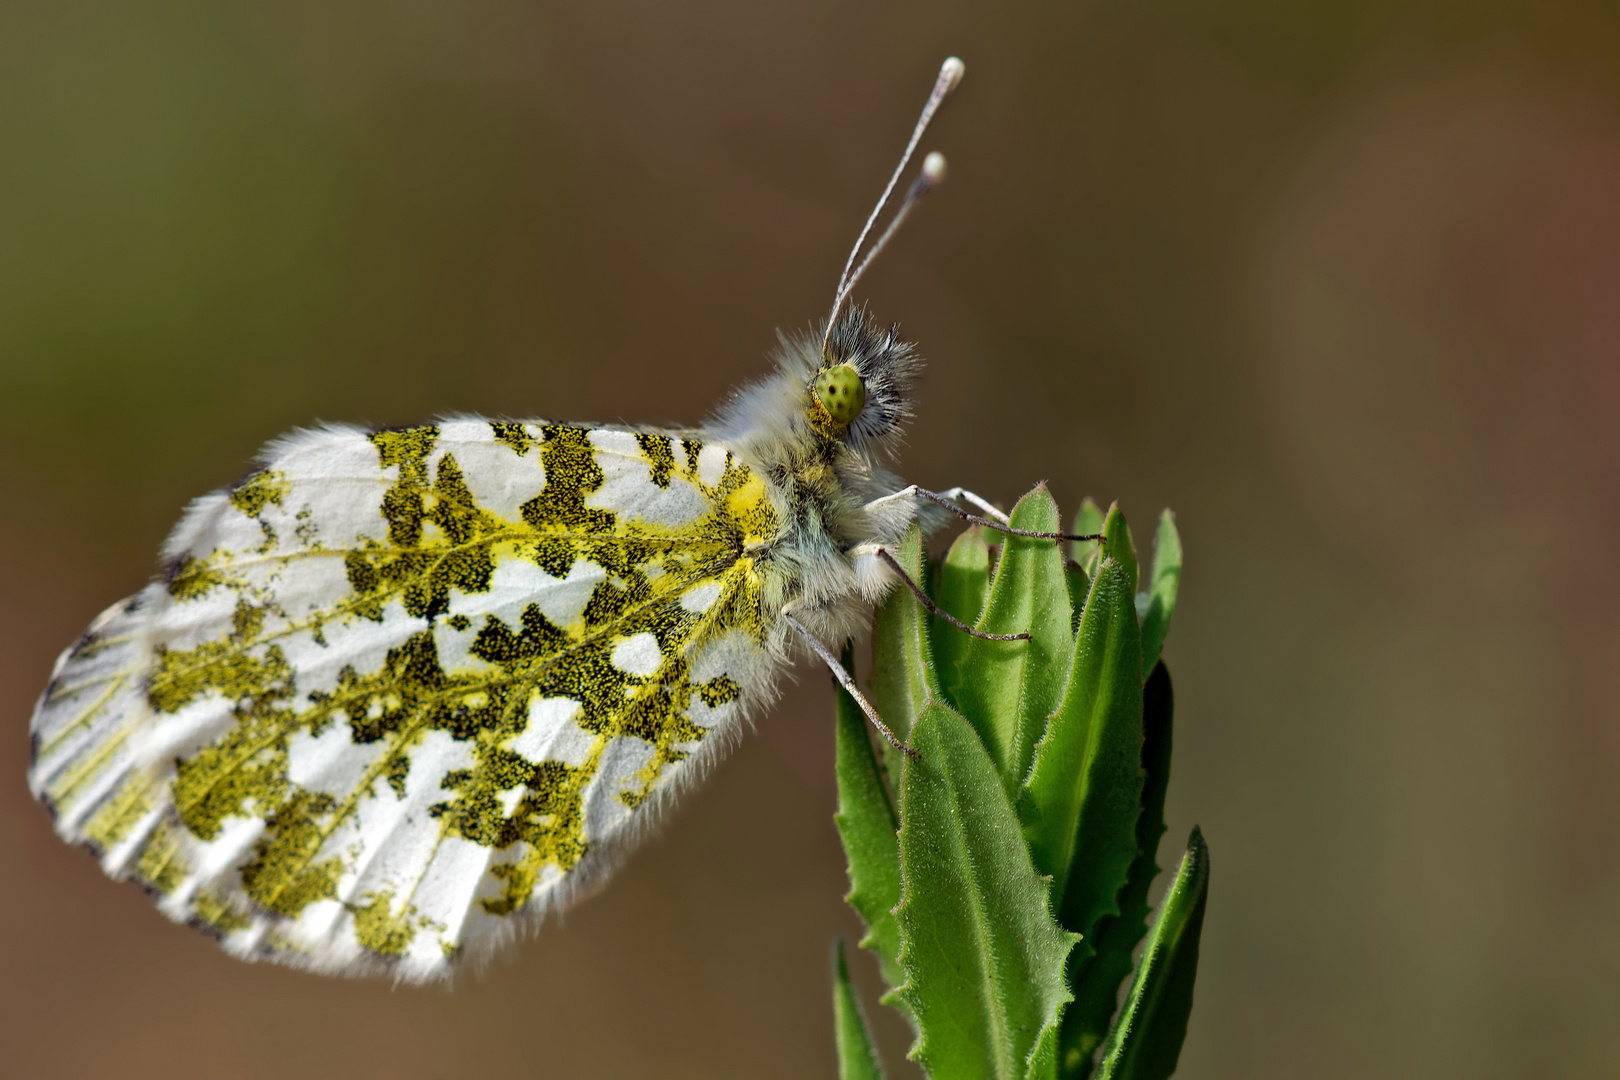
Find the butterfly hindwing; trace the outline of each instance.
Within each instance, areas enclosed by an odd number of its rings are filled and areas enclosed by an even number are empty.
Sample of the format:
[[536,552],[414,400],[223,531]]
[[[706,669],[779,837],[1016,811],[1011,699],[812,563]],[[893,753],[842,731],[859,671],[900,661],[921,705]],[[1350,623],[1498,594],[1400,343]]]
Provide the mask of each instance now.
[[388,966],[409,979],[437,976],[460,949],[501,938],[518,912],[543,912],[598,876],[657,804],[719,754],[749,707],[769,694],[771,669],[751,548],[773,538],[778,518],[760,478],[699,434],[460,419],[395,432],[332,428],[300,433],[271,447],[262,468],[234,489],[198,500],[169,541],[167,577],[106,613],[62,660],[35,713],[32,787],[53,806],[63,836],[95,847],[109,873],[142,881],[170,916],[210,927],[232,952],[341,972]]

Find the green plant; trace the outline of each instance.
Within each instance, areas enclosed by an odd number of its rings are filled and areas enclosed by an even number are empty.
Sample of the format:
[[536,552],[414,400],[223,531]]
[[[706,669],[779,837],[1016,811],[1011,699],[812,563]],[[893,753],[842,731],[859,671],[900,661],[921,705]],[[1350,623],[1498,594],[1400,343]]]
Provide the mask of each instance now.
[[[1196,828],[1158,912],[1123,1004],[1115,1005],[1145,932],[1170,763],[1172,691],[1160,654],[1175,605],[1182,555],[1172,515],[1161,515],[1147,591],[1137,594],[1138,563],[1124,517],[1116,507],[1104,515],[1087,499],[1072,531],[1105,539],[1071,544],[1068,560],[1054,541],[1006,535],[997,559],[983,529],[966,530],[939,563],[930,566],[916,528],[894,554],[943,610],[989,633],[1030,635],[1010,642],[972,637],[927,612],[909,591],[897,588],[873,620],[871,702],[914,753],[874,747],[867,723],[852,698],[839,692],[836,758],[840,806],[836,820],[848,857],[852,904],[869,929],[861,944],[874,953],[889,990],[882,1000],[905,1013],[917,1035],[909,1054],[935,1079],[1090,1078],[1150,1080],[1171,1075],[1189,1018],[1208,878],[1209,852]],[[839,948],[834,971],[840,1075],[846,1079],[882,1076]],[[1058,507],[1042,486],[1017,503],[1010,525],[1030,531],[1058,531]]]

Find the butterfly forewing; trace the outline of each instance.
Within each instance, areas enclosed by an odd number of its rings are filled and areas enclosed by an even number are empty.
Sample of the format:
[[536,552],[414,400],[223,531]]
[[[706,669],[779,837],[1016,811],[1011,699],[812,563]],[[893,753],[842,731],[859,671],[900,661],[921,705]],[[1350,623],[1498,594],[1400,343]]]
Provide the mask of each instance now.
[[345,972],[389,966],[408,978],[436,976],[462,947],[500,938],[516,914],[560,903],[603,870],[655,805],[719,754],[748,707],[770,692],[770,663],[751,548],[774,537],[778,518],[761,479],[701,435],[465,419],[392,432],[331,428],[298,434],[272,447],[262,468],[233,490],[199,499],[170,540],[168,577],[107,612],[62,660],[35,714],[33,788],[54,807],[62,835],[97,848],[110,874],[134,877],[156,892],[167,915],[210,927],[232,952]]

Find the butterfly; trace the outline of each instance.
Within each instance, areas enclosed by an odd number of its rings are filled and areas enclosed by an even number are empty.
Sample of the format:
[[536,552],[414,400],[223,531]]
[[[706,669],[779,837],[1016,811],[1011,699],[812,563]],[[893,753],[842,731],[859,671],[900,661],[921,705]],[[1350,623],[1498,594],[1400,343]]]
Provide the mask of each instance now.
[[918,360],[914,347],[846,303],[857,280],[912,208],[943,176],[943,158],[931,153],[890,224],[858,268],[854,263],[932,116],[964,71],[955,57],[946,62],[899,165],[850,254],[821,334],[783,338],[773,373],[734,394],[706,427],[680,430],[460,417],[393,431],[329,425],[273,441],[244,481],[193,502],[166,543],[160,579],[104,612],[59,660],[32,717],[31,791],[51,809],[60,836],[94,850],[108,875],[145,885],[165,915],[208,931],[233,955],[343,974],[386,973],[410,982],[434,979],[599,885],[663,808],[719,758],[774,696],[777,678],[801,642],[830,666],[889,740],[895,740],[823,643],[853,633],[898,579],[928,600],[887,551],[920,518],[937,525],[947,511],[1012,532],[997,509],[967,491],[935,493],[907,486],[884,465],[907,416]]

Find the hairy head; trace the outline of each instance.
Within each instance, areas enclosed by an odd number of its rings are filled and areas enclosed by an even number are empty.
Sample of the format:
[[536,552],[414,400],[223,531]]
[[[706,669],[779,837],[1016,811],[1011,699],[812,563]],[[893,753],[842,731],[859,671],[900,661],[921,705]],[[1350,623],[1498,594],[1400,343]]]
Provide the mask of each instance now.
[[892,455],[898,433],[912,413],[911,392],[920,361],[913,346],[899,337],[896,327],[881,327],[860,308],[842,314],[829,330],[817,326],[811,334],[782,336],[774,374],[739,390],[721,410],[715,425],[726,437],[754,451],[761,459],[775,459],[795,452],[833,454],[843,447],[873,465],[879,450]]

